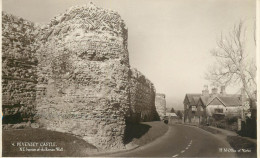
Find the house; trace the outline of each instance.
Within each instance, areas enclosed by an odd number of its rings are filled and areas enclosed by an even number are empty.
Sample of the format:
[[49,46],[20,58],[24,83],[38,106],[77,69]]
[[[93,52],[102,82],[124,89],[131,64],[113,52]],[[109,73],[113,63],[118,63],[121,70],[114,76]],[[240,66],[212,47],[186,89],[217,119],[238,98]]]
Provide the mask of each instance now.
[[174,113],[170,112],[171,113],[167,112],[166,113],[166,117],[168,118],[169,124],[177,123],[181,123],[183,121],[176,115],[178,114]]
[[204,86],[204,89],[201,94],[186,94],[184,101],[184,111],[185,109],[184,117],[184,121],[186,122],[195,123],[208,122],[208,119],[213,117],[217,119],[220,119],[226,117],[241,117],[241,110],[242,104],[245,100],[245,95],[241,94],[241,95],[226,94],[224,85],[221,88],[221,90],[219,94],[217,88],[213,88],[211,93],[209,93],[208,86]]
[[183,102],[184,106],[184,122],[189,122],[189,123],[193,122],[195,123],[199,123],[200,115],[201,111],[199,111],[203,109],[197,107],[197,105],[198,101],[201,96],[201,94],[186,94]]
[[241,117],[241,108],[242,104],[241,100],[239,96],[216,96],[209,99],[205,107],[206,115],[208,117],[216,117],[222,115],[224,118],[224,116],[233,117]]

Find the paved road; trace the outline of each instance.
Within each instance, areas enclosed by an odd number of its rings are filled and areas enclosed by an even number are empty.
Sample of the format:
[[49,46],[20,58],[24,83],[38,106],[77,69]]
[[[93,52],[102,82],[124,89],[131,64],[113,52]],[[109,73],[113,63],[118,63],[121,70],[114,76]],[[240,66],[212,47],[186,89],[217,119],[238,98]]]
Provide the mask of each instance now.
[[221,139],[210,133],[196,127],[191,126],[179,125],[169,125],[169,129],[167,133],[163,136],[159,138],[155,141],[151,143],[128,152],[120,153],[106,156],[119,157],[235,157],[236,155],[231,152],[220,152],[220,148],[224,148],[231,149],[230,145],[225,141]]

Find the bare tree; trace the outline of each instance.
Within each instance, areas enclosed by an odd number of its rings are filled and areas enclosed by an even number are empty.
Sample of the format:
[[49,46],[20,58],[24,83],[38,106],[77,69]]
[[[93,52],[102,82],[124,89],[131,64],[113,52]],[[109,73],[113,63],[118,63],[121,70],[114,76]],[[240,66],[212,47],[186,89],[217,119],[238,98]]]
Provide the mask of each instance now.
[[211,50],[211,54],[216,58],[216,62],[209,70],[206,74],[206,79],[208,80],[215,86],[225,85],[226,86],[234,84],[241,84],[250,99],[255,99],[255,95],[253,94],[256,89],[256,62],[254,56],[253,58],[255,52],[248,52],[245,48],[247,43],[246,38],[246,28],[241,20],[238,24],[234,25],[233,29],[229,33],[225,35],[221,33],[220,37],[217,41],[218,48]]

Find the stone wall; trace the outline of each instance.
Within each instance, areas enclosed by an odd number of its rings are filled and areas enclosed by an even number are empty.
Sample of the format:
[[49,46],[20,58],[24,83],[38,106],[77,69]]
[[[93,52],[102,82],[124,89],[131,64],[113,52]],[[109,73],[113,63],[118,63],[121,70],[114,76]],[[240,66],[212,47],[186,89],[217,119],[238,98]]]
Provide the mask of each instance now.
[[160,119],[164,119],[163,118],[166,114],[166,103],[165,94],[157,93],[156,92],[155,102],[155,106],[158,113],[160,117]]
[[126,128],[127,122],[153,121],[158,119],[158,114],[155,108],[155,89],[152,83],[143,75],[135,69],[130,70],[129,60],[127,46],[127,30],[123,21],[118,13],[97,7],[92,4],[83,6],[73,7],[65,12],[53,18],[49,24],[39,26],[20,18],[3,13],[3,77],[3,100],[4,124],[27,122],[36,122],[36,125],[46,129],[74,134],[93,144],[101,149],[121,149],[125,147],[123,141]]
[[131,122],[150,121],[158,120],[158,113],[156,112],[155,105],[155,89],[153,83],[146,78],[142,73],[135,69],[131,69],[130,74],[130,106],[131,104],[130,113],[130,117],[129,121]]
[[2,15],[2,97],[3,121],[4,125],[5,123],[14,124],[24,122],[33,121],[33,115],[35,112],[36,86],[37,80],[36,69],[38,62],[35,56],[35,50],[38,48],[34,45],[37,33],[37,27],[32,23],[28,21],[18,17],[3,12]]
[[128,95],[129,89],[128,79],[129,71],[129,63],[127,47],[127,31],[124,23],[118,13],[100,8],[92,4],[78,7],[73,7],[62,14],[52,19],[51,23],[47,27],[47,32],[43,37],[43,44],[37,52],[39,63],[38,68],[39,84],[38,82],[40,92],[37,98],[37,113],[39,124],[45,128],[58,131],[72,133],[79,136],[98,147],[106,149],[123,148],[123,139],[125,123],[125,116],[129,107],[129,99]]

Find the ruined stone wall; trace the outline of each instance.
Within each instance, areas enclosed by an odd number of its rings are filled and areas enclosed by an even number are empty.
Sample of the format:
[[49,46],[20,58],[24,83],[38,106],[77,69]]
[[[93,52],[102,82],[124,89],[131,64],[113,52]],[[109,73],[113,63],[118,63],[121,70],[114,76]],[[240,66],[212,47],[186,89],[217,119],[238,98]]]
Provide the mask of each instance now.
[[148,80],[142,73],[135,69],[131,69],[130,74],[130,106],[131,104],[129,122],[151,121],[159,120],[158,119],[158,115],[155,108],[155,89],[153,83]]
[[160,119],[164,119],[163,118],[166,114],[166,101],[165,96],[166,98],[165,94],[157,93],[156,92],[155,102],[155,106],[158,113],[160,117]]
[[28,21],[18,17],[3,12],[2,15],[2,98],[3,120],[3,124],[12,124],[24,122],[33,121],[33,116],[35,113],[36,85],[37,81],[36,69],[38,62],[35,56],[35,51],[38,47],[34,45],[38,30],[36,26],[32,23]]
[[125,116],[129,108],[129,86],[128,82],[129,70],[129,63],[127,47],[127,32],[124,22],[116,12],[106,10],[95,6],[92,4],[87,6],[74,7],[68,10],[64,13],[52,19],[51,23],[44,29],[48,31],[42,38],[43,44],[37,52],[39,61],[38,68],[39,84],[38,82],[39,93],[37,97],[37,115],[39,118],[39,124],[45,128],[58,131],[72,133],[79,136],[98,147],[104,149],[123,148],[123,139],[125,123]]
[[84,6],[73,7],[52,19],[50,23],[46,25],[39,26],[20,18],[3,13],[3,57],[3,70],[2,74],[3,88],[3,101],[4,123],[35,122],[42,128],[74,134],[93,144],[101,149],[115,149],[124,148],[123,139],[124,138],[126,122],[154,121],[158,119],[158,114],[155,108],[155,89],[153,84],[143,75],[135,69],[130,70],[127,46],[127,30],[123,21],[118,13],[100,8],[92,4]]

